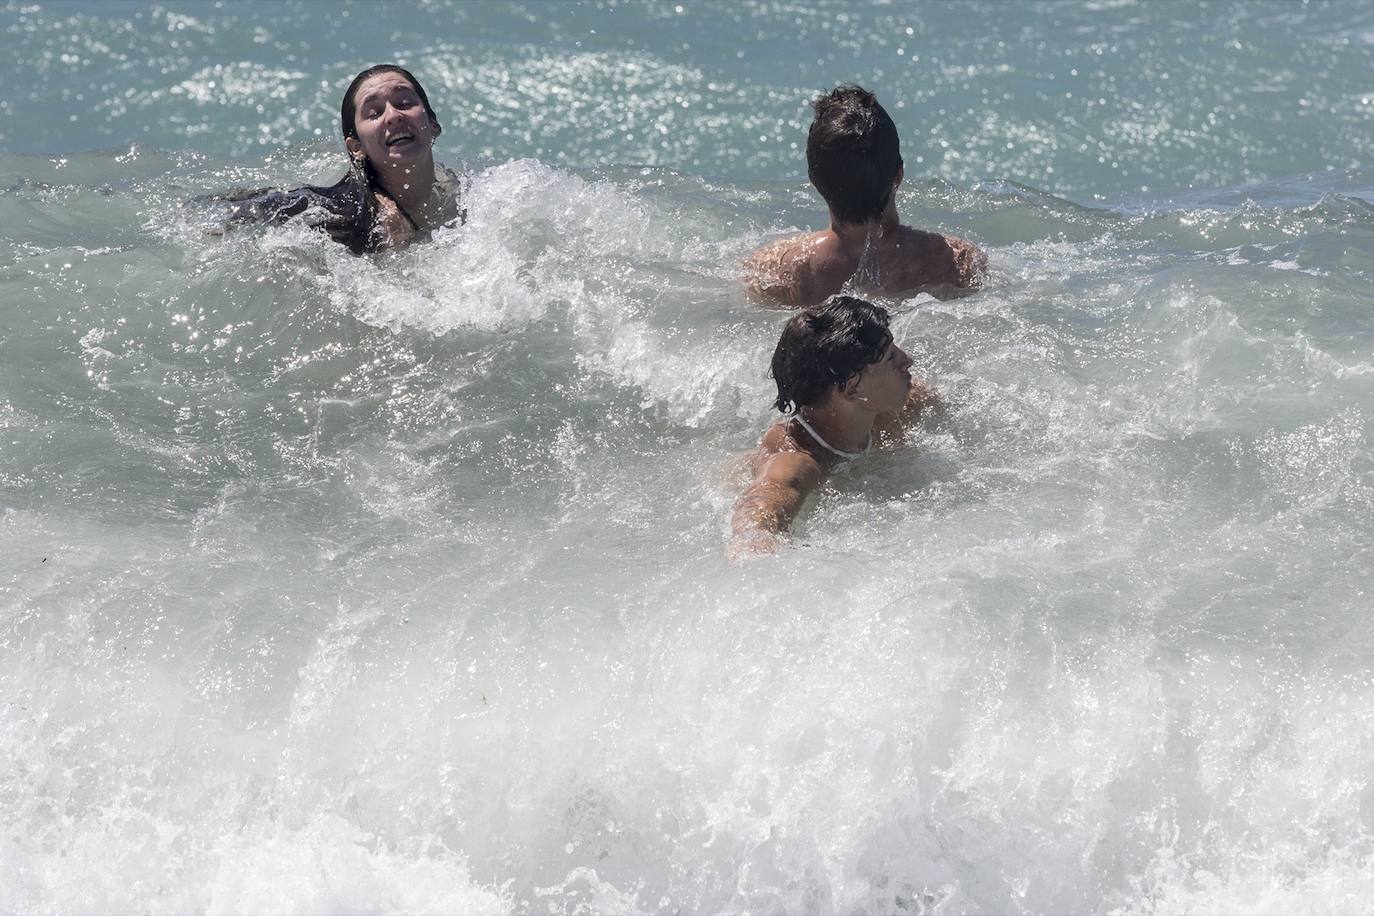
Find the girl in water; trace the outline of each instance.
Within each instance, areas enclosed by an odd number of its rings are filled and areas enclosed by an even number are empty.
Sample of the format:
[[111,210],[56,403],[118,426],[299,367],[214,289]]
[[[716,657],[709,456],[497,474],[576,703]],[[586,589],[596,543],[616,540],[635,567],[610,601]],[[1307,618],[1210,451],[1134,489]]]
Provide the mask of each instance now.
[[281,222],[299,214],[356,254],[397,247],[428,237],[432,230],[463,219],[458,175],[434,162],[432,146],[442,129],[423,88],[413,75],[399,66],[384,63],[362,71],[351,82],[341,103],[341,127],[350,161],[350,171],[331,187],[307,186],[288,191],[269,189],[219,196],[235,205],[230,215],[230,222],[253,221]]

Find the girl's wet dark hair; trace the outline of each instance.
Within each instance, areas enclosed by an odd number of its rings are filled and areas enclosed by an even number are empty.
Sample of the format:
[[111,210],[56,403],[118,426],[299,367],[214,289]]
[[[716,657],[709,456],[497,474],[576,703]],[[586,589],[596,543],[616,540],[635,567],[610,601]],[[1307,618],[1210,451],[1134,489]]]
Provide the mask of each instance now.
[[[333,232],[335,238],[347,245],[355,253],[370,250],[376,245],[373,230],[376,219],[374,192],[386,193],[370,160],[364,156],[351,160],[349,172],[333,186],[322,191],[334,200],[348,215],[339,221],[341,227]],[[394,64],[381,64],[367,68],[356,75],[345,90],[340,109],[341,131],[345,140],[358,138],[356,123],[356,96],[358,88],[369,78],[384,73],[397,73],[411,84],[431,121],[439,128],[438,119],[419,80],[406,69]]]
[[779,392],[774,404],[778,410],[788,413],[821,403],[833,388],[843,385],[869,365],[877,362],[892,343],[889,313],[881,307],[853,296],[835,295],[816,307],[797,313],[786,324],[772,358],[771,372]]
[[872,93],[858,86],[839,86],[813,101],[815,117],[809,130],[806,149],[809,179],[837,217],[846,223],[861,223],[878,219],[894,193],[893,182],[902,166],[898,133],[894,123]]
[[[252,190],[240,189],[221,195],[211,195],[208,200],[229,202],[234,206],[228,217],[229,222],[252,221],[280,222],[292,217],[317,211],[309,220],[355,254],[376,250],[381,239],[377,227],[376,194],[388,195],[368,158],[350,155],[350,168],[342,178],[330,186],[305,186],[287,192],[270,188]],[[394,64],[382,64],[365,69],[354,77],[345,92],[341,106],[341,131],[345,140],[358,139],[356,120],[356,94],[363,81],[379,74],[395,73],[410,83],[438,133],[439,123],[422,85],[409,71]]]

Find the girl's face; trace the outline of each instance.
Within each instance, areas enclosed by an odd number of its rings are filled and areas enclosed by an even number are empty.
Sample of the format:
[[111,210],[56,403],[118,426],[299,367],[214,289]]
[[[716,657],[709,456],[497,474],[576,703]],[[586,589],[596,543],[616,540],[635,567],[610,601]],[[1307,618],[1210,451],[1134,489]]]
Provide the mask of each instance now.
[[422,161],[430,155],[433,142],[439,132],[438,125],[431,120],[412,83],[399,73],[385,72],[371,77],[358,86],[354,95],[355,111],[354,120],[357,138],[347,138],[346,145],[351,155],[363,153],[381,175],[389,169],[406,168]]
[[865,367],[848,385],[847,394],[875,410],[882,413],[894,413],[902,410],[910,393],[913,380],[911,375],[912,359],[894,341],[885,350],[879,360]]

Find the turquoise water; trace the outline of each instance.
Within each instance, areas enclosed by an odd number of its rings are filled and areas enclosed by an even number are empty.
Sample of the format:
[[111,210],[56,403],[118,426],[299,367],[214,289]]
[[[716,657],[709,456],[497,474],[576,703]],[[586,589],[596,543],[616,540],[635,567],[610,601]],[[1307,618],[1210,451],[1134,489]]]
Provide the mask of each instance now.
[[[29,912],[1366,912],[1374,907],[1374,641],[1369,632],[1374,495],[1374,161],[1374,8],[1367,4],[202,4],[32,3],[0,5],[0,12],[0,688],[0,909]],[[800,158],[811,94],[848,79],[875,88],[901,129],[908,176],[898,200],[906,220],[976,239],[993,263],[988,288],[965,300],[893,302],[895,333],[951,407],[900,448],[853,466],[818,494],[777,558],[731,569],[722,552],[742,454],[769,423],[767,361],[783,317],[744,299],[738,263],[762,241],[822,222]],[[423,79],[444,125],[439,158],[471,172],[470,221],[415,249],[359,260],[299,226],[216,235],[188,198],[232,186],[329,181],[341,174],[337,98],[353,72],[379,60],[403,61]]]
[[884,4],[843,6],[794,3],[351,4],[251,2],[152,5],[99,0],[87,3],[6,3],[1,142],[9,152],[50,155],[129,146],[192,152],[257,167],[271,153],[338,136],[338,99],[352,74],[374,60],[395,60],[415,69],[444,103],[449,132],[443,143],[457,155],[501,161],[528,156],[559,167],[587,169],[634,163],[727,180],[789,180],[806,173],[801,157],[810,96],[841,81],[874,86],[901,126],[909,171],[963,184],[1006,177],[1048,192],[1094,198],[1242,185],[1276,177],[1369,167],[1368,126],[1374,100],[1374,9],[1365,3],[1207,3],[1195,8],[1108,1],[1079,4]]

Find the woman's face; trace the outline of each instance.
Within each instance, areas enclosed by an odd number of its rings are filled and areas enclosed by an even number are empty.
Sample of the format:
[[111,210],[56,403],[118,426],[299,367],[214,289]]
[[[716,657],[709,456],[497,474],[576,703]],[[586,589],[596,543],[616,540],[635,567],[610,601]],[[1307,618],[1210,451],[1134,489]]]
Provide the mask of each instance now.
[[850,395],[880,413],[893,413],[901,411],[909,397],[913,381],[911,370],[914,361],[894,342],[889,344],[877,361],[867,366],[849,382],[847,390]]
[[384,72],[371,77],[358,86],[354,94],[356,139],[348,138],[345,143],[351,154],[363,153],[380,174],[391,168],[405,168],[422,161],[430,155],[433,141],[438,135],[438,125],[431,120],[413,85],[400,73]]

